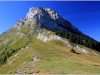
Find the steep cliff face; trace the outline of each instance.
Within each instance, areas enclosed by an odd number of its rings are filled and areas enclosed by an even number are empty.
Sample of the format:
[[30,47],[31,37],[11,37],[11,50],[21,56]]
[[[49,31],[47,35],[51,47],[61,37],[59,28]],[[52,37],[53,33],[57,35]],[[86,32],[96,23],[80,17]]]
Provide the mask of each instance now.
[[71,24],[71,23],[63,19],[58,13],[53,10],[49,8],[44,8],[40,7],[36,8],[37,7],[34,7],[30,8],[29,12],[27,14],[26,19],[27,21],[31,21],[35,24],[40,26],[42,28],[46,28],[50,30],[54,30],[65,31],[69,32],[82,34],[77,28],[72,25]]
[[49,30],[56,31],[57,30],[71,33],[83,35],[81,31],[80,31],[75,27],[68,21],[63,19],[58,13],[53,10],[49,8],[35,7],[31,7],[33,8],[30,8],[28,13],[27,14],[25,18],[21,19],[16,23],[14,27],[18,27],[16,28],[18,29],[22,28],[20,27],[31,21],[32,23],[33,24],[38,27],[41,28],[45,28]]

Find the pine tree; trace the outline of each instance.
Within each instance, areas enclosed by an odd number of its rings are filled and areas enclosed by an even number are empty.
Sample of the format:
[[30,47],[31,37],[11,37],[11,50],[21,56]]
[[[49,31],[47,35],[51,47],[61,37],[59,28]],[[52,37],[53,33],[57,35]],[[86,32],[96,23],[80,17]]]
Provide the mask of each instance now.
[[3,62],[6,63],[7,61],[7,56],[5,54],[4,57]]
[[73,38],[72,34],[70,34],[69,39],[70,42],[73,42]]
[[81,39],[77,38],[76,43],[79,44],[80,44],[80,40]]
[[93,43],[94,42],[90,41],[89,46],[91,48],[93,48]]
[[65,33],[65,38],[69,39],[70,34],[69,33]]
[[88,47],[88,41],[89,40],[85,39],[84,46]]
[[99,42],[96,47],[96,50],[99,51],[100,51],[100,42]]
[[80,45],[84,44],[83,43],[83,41],[82,37],[79,37]]

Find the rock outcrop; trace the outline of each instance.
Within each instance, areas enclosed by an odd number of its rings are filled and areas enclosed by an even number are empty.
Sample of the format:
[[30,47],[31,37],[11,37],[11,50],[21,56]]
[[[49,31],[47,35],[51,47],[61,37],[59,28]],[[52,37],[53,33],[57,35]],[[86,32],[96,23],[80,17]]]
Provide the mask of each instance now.
[[100,56],[100,55],[92,51],[92,52],[89,50],[82,48],[77,45],[78,46],[74,46],[67,40],[62,38],[62,37],[55,35],[51,34],[50,35],[48,31],[48,33],[42,32],[44,33],[38,33],[37,38],[44,42],[52,40],[52,39],[61,41],[69,47],[74,48],[72,49],[78,50],[85,53],[92,54],[97,55],[95,56]]

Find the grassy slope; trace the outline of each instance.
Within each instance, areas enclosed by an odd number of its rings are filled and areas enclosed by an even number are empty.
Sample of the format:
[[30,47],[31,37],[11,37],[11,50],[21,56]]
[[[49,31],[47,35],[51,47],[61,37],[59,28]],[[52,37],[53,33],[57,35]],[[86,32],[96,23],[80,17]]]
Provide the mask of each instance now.
[[[8,60],[11,60],[9,61],[16,59],[13,63],[9,65],[8,63],[0,67],[0,73],[2,74],[6,74],[13,73],[19,68],[23,68],[25,66],[24,62],[26,62],[26,64],[32,60],[32,57],[34,54],[40,57],[42,59],[38,62],[37,62],[33,68],[26,73],[36,72],[35,73],[37,72],[42,73],[51,73],[58,74],[58,73],[62,74],[66,73],[67,74],[71,73],[78,74],[91,74],[96,73],[96,74],[100,73],[100,64],[99,66],[100,62],[100,57],[95,57],[97,56],[86,54],[78,51],[76,52],[81,53],[79,54],[71,53],[70,51],[71,49],[62,43],[63,42],[53,40],[46,42],[47,43],[42,42],[34,37],[34,36],[35,35],[31,36],[31,40],[28,45],[29,49],[28,50],[24,48],[24,49],[19,51],[19,54],[16,58],[15,55],[11,56]],[[20,42],[18,42],[16,43],[20,45]],[[24,38],[23,41],[26,41]]]
[[[39,72],[40,73],[57,73],[55,74],[59,73],[62,74],[66,73],[87,74],[100,73],[100,64],[99,66],[100,62],[100,57],[97,57],[93,55],[87,54],[78,51],[76,52],[81,53],[79,54],[71,53],[70,50],[72,50],[61,42],[59,41],[53,40],[46,42],[47,43],[42,42],[34,37],[34,35],[28,38],[24,37],[25,38],[19,38],[16,34],[15,36],[16,32],[21,32],[26,34],[26,36],[30,36],[27,34],[30,34],[31,30],[29,27],[28,29],[29,25],[28,23],[27,25],[22,27],[21,30],[16,31],[11,33],[5,33],[4,37],[0,37],[0,40],[4,40],[6,36],[11,36],[11,38],[8,42],[8,43],[3,46],[0,47],[0,50],[2,50],[7,47],[8,47],[7,51],[11,51],[9,50],[12,49],[21,48],[27,44],[25,43],[29,43],[28,45],[29,49],[24,48],[20,50],[19,51],[19,52],[13,55],[8,59],[10,62],[14,60],[16,60],[11,64],[10,65],[8,61],[4,66],[3,64],[0,68],[0,74],[5,74],[14,73],[17,69],[25,67],[28,63],[32,61],[32,56],[35,55],[39,56],[41,59],[40,61],[35,64],[35,66],[30,69],[27,73],[35,72],[35,73]],[[8,45],[14,42],[15,38],[17,39],[15,43],[10,46]],[[40,32],[43,33],[41,32],[46,32],[46,31],[45,29]],[[16,30],[12,28],[11,30],[13,31]],[[52,34],[54,34],[53,32]],[[16,55],[18,56],[15,56]]]

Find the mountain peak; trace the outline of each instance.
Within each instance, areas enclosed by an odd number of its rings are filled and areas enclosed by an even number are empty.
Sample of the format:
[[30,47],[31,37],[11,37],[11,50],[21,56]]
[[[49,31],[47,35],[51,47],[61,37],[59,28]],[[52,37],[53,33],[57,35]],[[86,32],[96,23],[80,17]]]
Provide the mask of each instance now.
[[39,19],[42,17],[47,16],[49,14],[50,17],[54,20],[58,19],[59,16],[56,12],[49,8],[41,7],[32,7],[28,10],[30,11],[27,13],[26,19],[32,20],[32,19],[37,17]]
[[18,27],[16,28],[18,29],[22,28],[20,27],[31,21],[32,24],[41,28],[43,28],[54,31],[59,31],[72,33],[76,34],[85,35],[81,33],[83,32],[80,31],[68,21],[64,19],[55,11],[50,8],[40,7],[31,7],[29,10],[29,11],[24,19],[20,19],[15,25],[14,27]]

